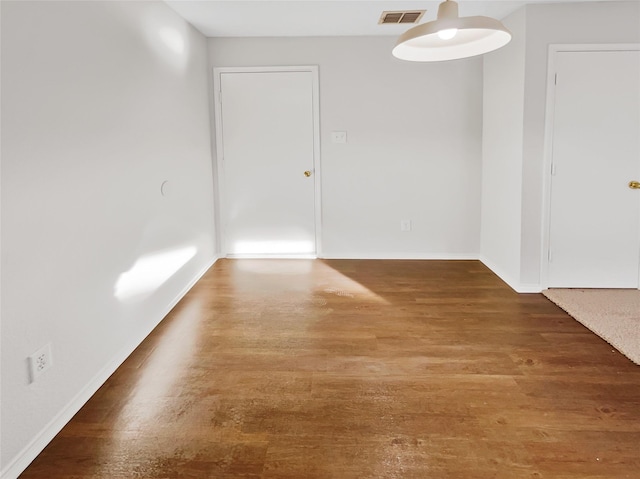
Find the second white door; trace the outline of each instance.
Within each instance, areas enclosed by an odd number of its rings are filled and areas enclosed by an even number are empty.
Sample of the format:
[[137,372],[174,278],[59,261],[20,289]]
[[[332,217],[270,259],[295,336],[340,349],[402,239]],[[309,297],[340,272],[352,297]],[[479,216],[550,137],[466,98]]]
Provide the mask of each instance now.
[[631,188],[629,183],[640,179],[640,51],[591,51],[587,52],[556,52],[557,83],[555,90],[549,250],[548,287],[621,288],[638,288],[640,253],[640,190]]
[[218,150],[222,155],[222,192],[223,246],[227,256],[316,256],[316,146],[317,136],[316,86],[317,72],[310,66],[310,70],[229,71],[217,70],[219,89],[218,142]]

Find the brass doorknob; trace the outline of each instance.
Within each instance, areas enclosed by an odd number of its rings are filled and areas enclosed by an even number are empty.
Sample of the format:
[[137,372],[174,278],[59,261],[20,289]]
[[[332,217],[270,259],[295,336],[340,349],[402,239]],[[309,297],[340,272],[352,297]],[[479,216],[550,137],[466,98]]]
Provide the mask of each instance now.
[[310,177],[312,173],[310,172],[312,171],[307,170],[305,171],[304,172],[304,176],[306,177]]
[[640,189],[640,181],[630,181],[628,185],[630,189]]

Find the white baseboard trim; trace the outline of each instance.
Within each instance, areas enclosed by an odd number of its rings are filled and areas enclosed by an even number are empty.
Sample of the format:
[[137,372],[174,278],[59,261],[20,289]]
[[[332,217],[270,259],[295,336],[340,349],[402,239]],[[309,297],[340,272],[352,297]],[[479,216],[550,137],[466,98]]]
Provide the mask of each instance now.
[[520,283],[519,281],[515,281],[511,276],[507,274],[500,268],[495,265],[492,261],[481,255],[479,259],[481,262],[517,293],[539,293],[543,290],[540,284],[534,284]]
[[117,353],[88,383],[34,438],[0,473],[0,479],[16,479],[73,417],[117,369],[147,337],[219,258],[214,256],[203,269],[169,302],[160,318],[152,322],[151,327],[142,336],[131,342]]
[[306,254],[227,254],[225,257],[229,259],[315,259],[318,257],[316,255]]
[[538,284],[537,284],[520,283],[516,292],[520,293],[531,294],[536,293],[540,293],[542,292],[544,288],[543,288]]
[[336,253],[322,254],[321,259],[375,259],[406,260],[478,260],[478,253],[371,253],[351,252],[349,253]]

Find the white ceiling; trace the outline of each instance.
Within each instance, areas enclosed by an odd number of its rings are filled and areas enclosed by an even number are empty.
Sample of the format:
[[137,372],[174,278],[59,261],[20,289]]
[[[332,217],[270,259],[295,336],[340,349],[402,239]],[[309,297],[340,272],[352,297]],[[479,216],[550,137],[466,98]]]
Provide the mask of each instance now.
[[[378,25],[378,20],[382,11],[387,10],[427,9],[420,23],[435,20],[439,1],[425,0],[279,0],[165,0],[168,5],[207,37],[270,36],[332,36],[385,35],[396,36],[407,30],[412,25]],[[542,3],[563,3],[585,1],[614,1],[604,0],[459,0],[459,16],[483,15],[501,19],[525,4]]]

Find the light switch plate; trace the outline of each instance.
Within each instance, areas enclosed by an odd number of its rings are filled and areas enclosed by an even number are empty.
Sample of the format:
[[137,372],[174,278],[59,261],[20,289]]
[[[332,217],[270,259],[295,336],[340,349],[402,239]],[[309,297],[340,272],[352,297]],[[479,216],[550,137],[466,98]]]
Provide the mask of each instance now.
[[333,131],[332,134],[332,143],[337,143],[342,144],[347,143],[347,132],[345,131]]

